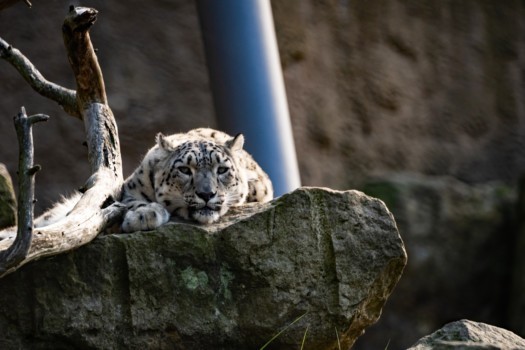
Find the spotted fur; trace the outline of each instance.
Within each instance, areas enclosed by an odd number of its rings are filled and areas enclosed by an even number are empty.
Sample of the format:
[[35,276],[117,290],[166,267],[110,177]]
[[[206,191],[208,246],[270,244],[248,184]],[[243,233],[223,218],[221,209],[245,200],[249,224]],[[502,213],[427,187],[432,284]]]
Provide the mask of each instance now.
[[249,202],[266,202],[273,198],[272,184],[267,175],[243,148],[244,138],[240,133],[235,138],[214,129],[200,128],[186,133],[167,136],[158,133],[156,145],[150,149],[137,169],[124,183],[122,202],[128,207],[121,228],[125,232],[153,229],[167,222],[171,215],[203,224],[210,224],[215,222],[231,208]]

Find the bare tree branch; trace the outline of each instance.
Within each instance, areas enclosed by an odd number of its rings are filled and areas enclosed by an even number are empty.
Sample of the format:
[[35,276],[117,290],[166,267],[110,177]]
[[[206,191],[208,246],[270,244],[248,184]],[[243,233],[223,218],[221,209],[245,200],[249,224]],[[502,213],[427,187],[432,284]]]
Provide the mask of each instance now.
[[107,101],[104,83],[101,70],[90,39],[89,30],[96,20],[98,11],[92,8],[76,7],[71,6],[69,14],[66,17],[62,28],[64,41],[65,45],[68,50],[68,57],[77,81],[77,92],[78,106],[82,109],[86,108],[86,104],[96,102],[108,105]]
[[97,58],[90,39],[89,30],[96,20],[98,11],[92,8],[76,7],[71,6],[69,13],[66,17],[62,28],[64,41],[68,54],[69,61],[75,75],[77,86],[77,102],[85,123],[90,162],[94,173],[101,166],[110,168],[115,172],[121,172],[121,164],[119,142],[116,123],[111,110],[108,105],[103,77]]
[[4,59],[14,66],[22,76],[36,92],[58,103],[69,114],[74,117],[81,118],[76,101],[76,91],[68,89],[48,81],[42,75],[26,57],[18,50],[10,45],[0,37],[0,57]]
[[[89,178],[85,186],[85,192],[78,203],[65,219],[45,227],[35,229],[31,245],[26,257],[15,266],[0,272],[0,277],[35,259],[60,253],[76,248],[91,241],[106,227],[121,217],[124,209],[121,205],[107,205],[119,198],[123,181],[121,156],[116,122],[108,105],[101,71],[88,32],[96,19],[97,10],[79,7],[71,7],[63,26],[63,34],[68,56],[77,84],[77,106],[85,125],[90,163],[93,175]],[[11,239],[0,240],[0,250],[7,248]]]
[[19,145],[19,167],[18,171],[19,177],[18,214],[18,226],[16,238],[12,245],[6,250],[0,252],[0,276],[4,272],[19,264],[26,257],[30,247],[32,238],[33,222],[34,194],[34,176],[41,167],[33,164],[34,159],[33,155],[34,153],[32,131],[32,125],[37,122],[46,121],[50,118],[46,115],[39,114],[28,117],[23,106],[20,113],[14,117],[14,122],[17,134]]

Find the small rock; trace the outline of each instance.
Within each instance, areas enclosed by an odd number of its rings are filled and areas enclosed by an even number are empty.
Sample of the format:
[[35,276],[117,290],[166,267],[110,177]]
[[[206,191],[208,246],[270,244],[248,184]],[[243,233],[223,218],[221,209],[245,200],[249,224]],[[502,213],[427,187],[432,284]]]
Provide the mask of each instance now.
[[428,336],[424,337],[407,350],[446,350],[450,349],[459,350],[463,349],[476,350],[486,349],[495,350],[512,350],[525,349],[525,340],[512,332],[504,329],[483,323],[476,322],[468,320],[461,320],[447,324],[442,328]]

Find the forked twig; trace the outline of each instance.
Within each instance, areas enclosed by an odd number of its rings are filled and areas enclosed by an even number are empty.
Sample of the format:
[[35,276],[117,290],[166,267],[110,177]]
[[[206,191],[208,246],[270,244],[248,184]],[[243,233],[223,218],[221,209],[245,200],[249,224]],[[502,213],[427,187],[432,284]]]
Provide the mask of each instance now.
[[34,179],[36,172],[41,169],[39,165],[34,165],[34,152],[32,132],[32,125],[35,123],[48,120],[49,116],[41,114],[33,115],[28,117],[24,107],[22,107],[20,113],[14,117],[14,121],[19,145],[19,166],[18,173],[19,177],[18,212],[18,224],[16,238],[10,247],[6,250],[0,252],[0,275],[20,263],[26,257],[31,245],[33,226],[34,188]]

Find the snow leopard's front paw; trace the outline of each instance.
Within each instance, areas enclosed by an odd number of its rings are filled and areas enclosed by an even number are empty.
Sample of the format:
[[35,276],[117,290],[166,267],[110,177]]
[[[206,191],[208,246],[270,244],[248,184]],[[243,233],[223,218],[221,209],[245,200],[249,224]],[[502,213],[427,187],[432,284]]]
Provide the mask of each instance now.
[[160,203],[149,203],[133,209],[129,209],[125,214],[122,225],[122,232],[128,233],[131,232],[152,230],[162,225],[168,221],[170,217],[169,213]]

